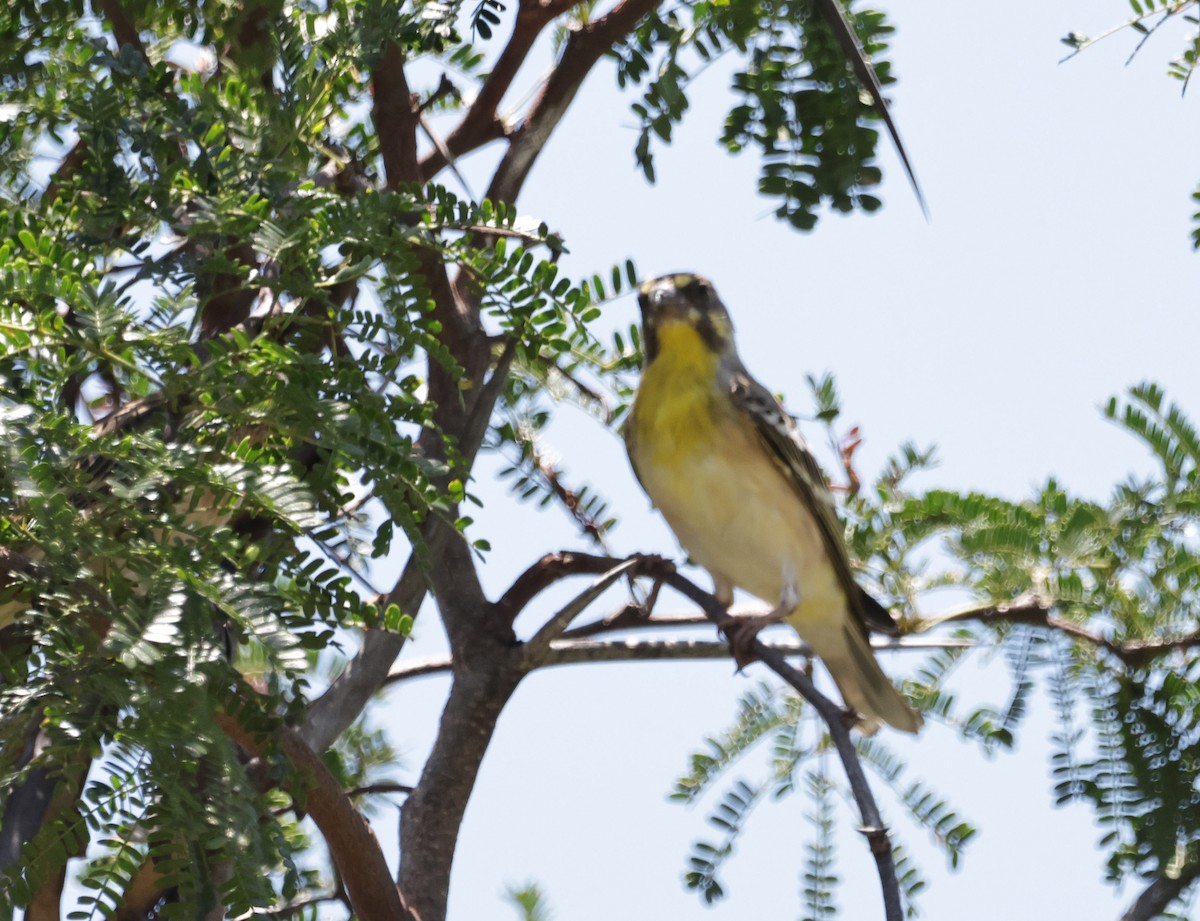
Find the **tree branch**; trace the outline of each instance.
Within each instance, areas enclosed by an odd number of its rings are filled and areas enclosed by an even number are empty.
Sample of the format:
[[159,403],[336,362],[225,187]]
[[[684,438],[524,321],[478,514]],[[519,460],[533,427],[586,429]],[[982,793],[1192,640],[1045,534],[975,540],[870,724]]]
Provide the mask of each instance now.
[[[390,669],[406,642],[405,636],[380,630],[370,630],[365,633],[359,653],[319,699],[310,706],[301,734],[313,750],[324,751],[353,722],[372,696],[386,681]],[[515,340],[508,340],[490,377],[484,385],[463,427],[465,432],[459,448],[469,457],[473,457],[481,444],[493,406],[501,391],[516,350]],[[416,616],[428,592],[425,576],[415,552],[410,557],[392,590],[380,601],[383,607],[394,603],[404,612]],[[435,559],[436,548],[429,546],[428,553]],[[462,539],[457,534],[436,539]],[[436,538],[427,527],[430,542]]]
[[[50,828],[80,808],[78,802],[82,794],[88,771],[92,762],[90,752],[72,752],[68,771],[56,777],[47,786],[48,774],[42,767],[35,770],[34,787],[50,793],[37,827],[33,831]],[[67,864],[64,860],[61,865],[49,873],[34,893],[25,911],[25,921],[60,921],[62,896],[67,883]],[[75,858],[83,857],[86,847],[86,839],[64,842],[69,856]],[[9,804],[26,790],[20,786],[10,797]],[[34,857],[29,854],[22,857]]]
[[435,148],[418,164],[422,181],[430,180],[455,158],[460,157],[492,141],[504,138],[507,129],[498,112],[500,102],[525,59],[544,24],[530,22],[519,13],[512,35],[474,101],[454,130],[444,140],[445,151]]
[[[380,630],[367,630],[364,635],[360,650],[320,698],[311,704],[299,734],[314,751],[325,751],[353,723],[370,699],[385,681],[389,670],[408,639],[403,635]],[[403,612],[416,616],[427,593],[426,581],[414,552],[410,557],[391,592],[379,602],[383,608],[395,603]]]
[[495,604],[495,609],[511,623],[540,592],[564,578],[578,574],[602,575],[612,567],[605,563],[615,564],[621,562],[608,557],[564,551],[545,555],[521,574]]
[[[633,639],[617,639],[601,641],[555,639],[530,669],[539,669],[563,665],[615,662],[656,661],[710,661],[731,658],[727,642],[689,639],[655,640]],[[432,657],[396,665],[390,672],[387,680],[388,684],[397,683],[414,678],[451,672],[454,660],[449,657]],[[785,645],[785,654],[803,654],[808,651],[806,646],[797,642]]]
[[152,916],[153,909],[164,896],[163,879],[153,859],[147,855],[126,886],[121,903],[116,908],[112,921],[144,921]]
[[414,788],[410,785],[394,783],[381,782],[352,788],[346,791],[346,795],[351,798],[356,798],[366,795],[401,794],[410,794]]
[[499,112],[499,107],[542,30],[555,18],[571,8],[571,3],[566,0],[543,2],[524,0],[519,7],[512,34],[468,110],[453,131],[445,138],[444,151],[435,149],[420,162],[421,181],[430,180],[454,158],[460,157],[490,142],[504,137],[508,129]]
[[[782,652],[755,638],[751,651],[804,697],[823,719],[841,760],[862,818],[862,830],[877,864],[887,921],[900,921],[902,914],[899,888],[890,841],[850,735],[853,714],[818,692],[810,678],[790,665]],[[521,575],[505,595],[509,600],[508,613],[519,602],[528,600],[557,579],[574,574],[605,574],[623,561],[609,557],[578,553],[549,554]],[[674,564],[659,557],[632,557],[638,561],[637,573],[661,581],[700,607],[708,619],[719,627],[728,617],[727,610],[715,597],[676,572]]]
[[81,138],[77,140],[51,176],[42,197],[42,203],[48,207],[57,197],[63,183],[75,175],[82,166],[87,156],[88,150],[87,142]]
[[486,196],[493,201],[514,202],[536,160],[553,131],[562,119],[583,82],[604,53],[634,28],[640,20],[658,5],[661,0],[622,0],[609,13],[590,22],[579,25],[570,32],[562,55],[519,128],[511,136],[508,148],[493,177]]
[[465,810],[498,718],[524,673],[520,666],[520,647],[504,643],[484,627],[466,647],[463,656],[456,659],[453,682],[442,714],[437,736],[418,783],[402,807],[400,826],[401,864],[399,874],[400,885],[411,900],[414,914],[422,921],[444,921],[453,859]]
[[1161,916],[1172,902],[1176,900],[1200,875],[1200,863],[1192,863],[1184,866],[1177,876],[1172,877],[1164,876],[1155,877],[1139,895],[1121,917],[1120,921],[1150,921]]
[[[24,911],[24,921],[61,921],[61,903],[63,891],[66,885],[66,863],[53,871],[34,893]],[[83,856],[83,850],[69,855],[76,858]]]
[[[580,640],[559,638],[552,641],[536,662],[527,666],[532,670],[567,665],[623,662],[700,661],[729,660],[731,656],[729,644],[723,640],[618,638],[602,640]],[[415,678],[452,672],[454,660],[450,657],[430,657],[396,665],[389,672],[386,684],[397,683]],[[875,649],[886,650],[961,648],[971,646],[969,642],[954,640],[925,641],[908,637],[896,638],[880,638],[872,644]],[[812,656],[811,646],[798,639],[792,640],[774,639],[768,645],[785,656]],[[711,622],[705,617],[701,622],[706,624]],[[662,626],[649,621],[648,626]]]
[[525,662],[527,666],[536,665],[553,640],[559,636],[579,614],[624,575],[631,574],[637,565],[637,559],[630,559],[615,565],[551,617],[525,644]]
[[1139,667],[1168,652],[1200,646],[1200,630],[1174,638],[1156,638],[1118,642],[1070,621],[1053,615],[1053,600],[1035,596],[1024,596],[1010,603],[988,605],[964,610],[940,617],[923,619],[917,627],[922,632],[945,623],[971,620],[986,624],[998,622],[1038,626],[1063,633],[1074,639],[1107,651],[1129,667]]
[[[404,904],[370,825],[355,808],[346,794],[320,758],[295,730],[283,725],[269,739],[287,759],[294,770],[284,786],[313,819],[325,840],[335,866],[345,886],[354,914],[365,921],[391,921],[414,918]],[[219,725],[228,736],[257,758],[268,754],[264,738],[248,730],[232,715],[222,713],[217,715]]]
[[[612,632],[644,628],[671,628],[675,627],[704,625],[709,623],[708,618],[701,614],[650,614],[638,603],[629,603],[617,611],[600,620],[593,621],[564,631],[561,635],[563,639],[579,639]],[[731,614],[735,613],[735,609],[729,609]]]
[[129,45],[135,49],[143,59],[148,60],[145,48],[135,27],[119,0],[101,0],[100,6],[111,27],[119,48]]
[[472,459],[481,448],[494,407],[502,392],[518,348],[518,343],[516,337],[510,337],[506,340],[489,378],[479,391],[479,395],[473,403],[460,440],[460,451]]
[[417,159],[417,129],[419,125],[419,110],[407,83],[404,54],[397,42],[388,41],[372,77],[374,100],[371,116],[378,135],[388,186],[393,189],[404,183],[419,183],[421,176]]
[[263,914],[265,917],[283,919],[303,914],[308,910],[326,902],[342,900],[343,894],[337,890],[327,893],[318,893],[298,900]]

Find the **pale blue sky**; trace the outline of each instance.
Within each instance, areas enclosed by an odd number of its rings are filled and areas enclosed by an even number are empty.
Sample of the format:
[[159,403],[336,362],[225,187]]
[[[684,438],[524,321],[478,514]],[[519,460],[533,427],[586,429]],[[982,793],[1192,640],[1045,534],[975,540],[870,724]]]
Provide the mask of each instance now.
[[[633,163],[634,123],[607,64],[597,69],[535,171],[520,209],[562,231],[572,252],[565,268],[579,274],[633,258],[644,276],[685,268],[711,276],[734,315],[742,354],[754,374],[806,411],[805,373],[836,372],[849,421],[862,425],[866,441],[857,459],[869,474],[900,441],[937,442],[942,465],[919,483],[1021,496],[1052,473],[1071,489],[1101,498],[1129,471],[1150,469],[1144,451],[1100,417],[1098,404],[1130,384],[1151,377],[1200,417],[1196,260],[1189,243],[1191,192],[1200,180],[1196,98],[1183,98],[1164,68],[1183,44],[1180,30],[1167,30],[1124,68],[1134,36],[1117,36],[1061,66],[1066,32],[1098,33],[1130,14],[1125,2],[1072,0],[1053,4],[886,4],[898,31],[892,57],[900,82],[891,92],[898,121],[928,199],[933,220],[926,224],[890,149],[884,152],[886,208],[875,217],[826,218],[811,235],[799,235],[769,217],[770,203],[755,196],[755,160],[727,157],[715,142],[727,97],[722,66],[713,67],[692,91],[692,109],[672,148],[659,149],[657,187],[647,187]],[[740,694],[768,675],[760,665],[737,677],[728,663],[575,667],[535,674],[520,688],[502,718],[467,814],[452,885],[450,921],[512,917],[500,896],[506,885],[538,880],[559,920],[799,918],[803,847],[809,832],[801,798],[760,806],[725,877],[730,898],[711,910],[680,883],[691,841],[713,837],[700,812],[667,802],[666,793],[703,737],[726,726]],[[1116,919],[1134,891],[1106,887],[1092,818],[1085,806],[1052,809],[1046,737],[1053,726],[1041,697],[1015,751],[989,760],[936,724],[913,741],[885,732],[885,739],[982,830],[955,874],[902,820],[896,823],[932,884],[919,903],[925,917],[998,921],[1016,916]],[[678,553],[674,539],[637,489],[615,435],[571,410],[552,428],[551,441],[571,478],[594,482],[622,514],[617,549]],[[495,593],[545,550],[584,546],[563,515],[519,506],[492,482],[497,464],[484,460],[476,489],[488,500],[472,535],[493,542],[485,583]],[[427,677],[392,690],[380,715],[408,764],[396,779],[414,780],[434,731],[447,680]],[[839,858],[841,918],[881,918],[877,879],[864,847],[847,831]],[[978,656],[955,684],[967,702],[1001,702],[1008,691],[1003,658]],[[428,611],[405,658],[443,650],[434,614]],[[608,307],[614,326],[634,321],[636,304],[626,298]],[[891,653],[883,666],[897,676],[916,665],[916,653]],[[376,829],[394,858],[395,814],[377,816]]]

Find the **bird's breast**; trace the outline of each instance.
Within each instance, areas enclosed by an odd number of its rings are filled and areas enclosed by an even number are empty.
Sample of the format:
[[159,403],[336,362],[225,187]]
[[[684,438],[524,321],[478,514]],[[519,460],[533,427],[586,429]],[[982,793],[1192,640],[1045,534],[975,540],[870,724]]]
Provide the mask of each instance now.
[[661,345],[659,355],[644,372],[631,417],[631,448],[634,462],[640,470],[652,467],[675,467],[690,457],[706,452],[716,437],[722,414],[728,411],[716,390],[718,358],[694,330],[679,324],[668,324],[659,331]]
[[785,584],[794,581],[804,608],[844,610],[846,599],[828,555],[820,528],[780,466],[774,462],[749,422],[710,383],[704,387],[687,385],[683,378],[653,374],[653,365],[644,376],[631,421],[630,449],[642,483],[693,560],[721,580],[745,589],[770,604],[779,602]]

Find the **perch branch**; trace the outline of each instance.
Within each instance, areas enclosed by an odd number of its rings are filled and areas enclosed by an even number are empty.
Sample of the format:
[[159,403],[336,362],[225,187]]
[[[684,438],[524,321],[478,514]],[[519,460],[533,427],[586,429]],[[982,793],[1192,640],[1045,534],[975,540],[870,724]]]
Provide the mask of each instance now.
[[[817,712],[825,723],[843,766],[862,819],[861,833],[866,837],[877,866],[887,921],[900,921],[903,915],[894,858],[887,829],[883,822],[852,740],[845,710],[817,690],[809,677],[788,663],[784,654],[756,637],[751,648],[754,654],[800,694]],[[670,568],[654,575],[699,606],[710,620],[718,626],[728,617],[725,608],[713,595],[702,590]]]
[[[692,639],[650,639],[618,638],[599,641],[560,638],[553,640],[531,668],[540,669],[563,665],[622,662],[699,661],[727,660],[731,656],[727,642]],[[389,671],[386,685],[426,676],[451,673],[454,661],[449,657],[430,657],[398,664]],[[872,644],[877,649],[911,649],[956,648],[971,646],[969,642],[954,640],[915,640],[909,637],[897,638],[882,638]],[[811,648],[801,640],[774,640],[768,645],[785,656],[811,656]],[[646,626],[664,626],[650,620]],[[696,623],[695,618],[686,618],[688,624]],[[709,623],[707,617],[700,622]]]
[[[811,679],[788,663],[785,654],[756,638],[751,648],[754,654],[796,690],[817,712],[825,723],[844,768],[862,819],[862,830],[877,864],[887,921],[900,921],[902,914],[900,893],[890,841],[852,740],[845,710],[816,689]],[[695,603],[714,624],[720,626],[728,617],[726,608],[711,594],[703,590],[677,572],[673,563],[658,557],[636,556],[626,560],[581,553],[549,554],[520,575],[497,605],[513,618],[537,593],[560,579],[570,575],[605,575],[624,562],[637,561],[630,573],[656,579]]]

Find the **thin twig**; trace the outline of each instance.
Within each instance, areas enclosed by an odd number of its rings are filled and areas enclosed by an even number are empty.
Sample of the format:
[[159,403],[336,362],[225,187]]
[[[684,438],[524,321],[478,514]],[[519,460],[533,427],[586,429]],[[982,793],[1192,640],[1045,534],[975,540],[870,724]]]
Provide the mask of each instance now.
[[694,614],[658,614],[648,616],[644,607],[635,603],[630,603],[604,618],[569,629],[562,634],[563,639],[580,639],[611,632],[645,628],[671,628],[675,627],[703,625],[708,623],[708,619],[702,615]]
[[[581,504],[582,493],[567,486],[563,481],[563,472],[540,451],[535,433],[526,431],[527,427],[518,423],[513,426],[516,441],[524,446],[528,453],[528,460],[536,474],[541,477],[552,495],[558,500],[587,537],[601,550],[608,552],[604,522],[587,513]],[[513,466],[519,466],[523,460],[518,457]]]
[[[418,117],[420,127],[439,153],[444,159],[447,165],[469,199],[474,201],[478,199],[458,166],[457,160],[440,136],[434,129],[424,112],[423,105]],[[447,79],[443,74],[443,80]]]
[[526,231],[511,227],[476,225],[467,224],[460,227],[461,231],[496,237],[504,237],[519,240],[528,247],[545,246],[554,251],[556,246],[561,244],[556,236],[552,233],[548,239],[532,231]]
[[1128,67],[1137,55],[1153,35],[1160,28],[1179,11],[1176,9],[1167,9],[1163,14],[1159,21],[1142,32],[1142,36],[1126,60],[1125,65]]
[[552,640],[558,637],[580,613],[624,575],[636,568],[638,564],[637,559],[629,559],[617,563],[586,589],[569,602],[551,617],[533,636],[526,644],[526,661],[533,663],[548,648]]
[[613,411],[605,395],[595,388],[589,385],[574,374],[555,362],[551,362],[551,370],[562,377],[575,388],[578,393],[584,400],[599,406],[602,412],[603,421],[607,425],[611,425],[613,421]]
[[[807,675],[791,666],[782,652],[755,638],[751,647],[753,653],[804,697],[823,719],[841,760],[862,819],[861,833],[866,837],[877,866],[887,921],[901,921],[903,914],[894,858],[887,829],[882,820],[850,734],[850,728],[854,715],[820,693]],[[700,589],[674,571],[660,575],[664,582],[697,604],[718,627],[727,619],[726,609],[714,596]]]
[[1104,32],[1092,38],[1081,37],[1077,36],[1072,32],[1068,38],[1074,38],[1071,52],[1060,60],[1060,64],[1072,59],[1083,51],[1100,42],[1126,29],[1139,25],[1145,20],[1161,12],[1165,14],[1164,18],[1174,15],[1189,6],[1194,4],[1195,0],[1186,0],[1186,2],[1178,2],[1164,9],[1156,9],[1122,22],[1110,28]]
[[354,798],[366,795],[399,794],[410,794],[414,788],[410,785],[386,782],[381,782],[347,789],[347,796]]
[[302,913],[308,909],[327,902],[342,900],[343,894],[335,890],[328,893],[319,893],[287,904],[271,911],[264,913],[264,917],[280,919],[288,918]]
[[317,547],[327,559],[367,590],[371,599],[376,600],[383,598],[384,593],[375,587],[367,577],[357,571],[350,563],[348,559],[342,557],[330,546],[324,541],[316,539],[312,533],[326,527],[325,522],[318,527],[310,528],[306,535]]

